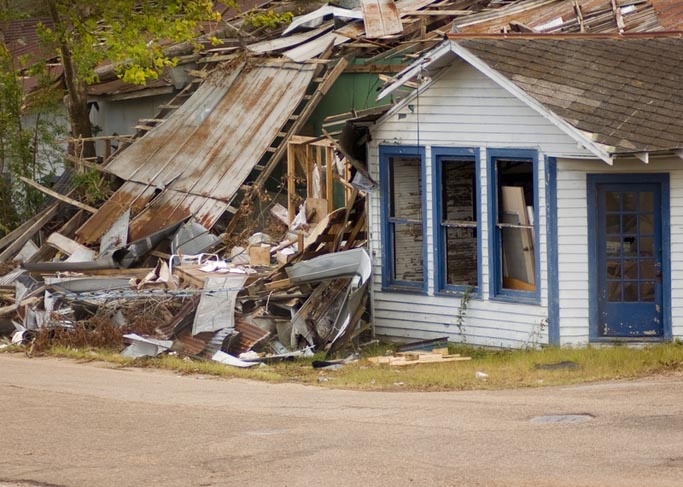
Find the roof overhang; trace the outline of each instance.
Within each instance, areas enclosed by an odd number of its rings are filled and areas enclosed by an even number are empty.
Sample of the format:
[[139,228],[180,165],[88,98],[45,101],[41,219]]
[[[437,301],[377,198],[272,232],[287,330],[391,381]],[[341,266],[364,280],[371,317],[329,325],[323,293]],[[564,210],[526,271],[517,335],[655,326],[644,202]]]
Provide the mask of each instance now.
[[[593,140],[593,134],[577,129],[563,118],[550,110],[523,90],[507,77],[493,68],[470,51],[457,43],[459,38],[470,38],[474,36],[465,36],[449,35],[449,38],[428,52],[394,77],[379,93],[378,100],[385,97],[406,84],[424,70],[447,66],[453,61],[455,55],[469,64],[514,96],[545,118],[581,146],[611,166],[614,162],[614,158],[624,156],[616,152],[614,148],[603,145]],[[384,118],[392,114],[398,109],[409,102],[412,97],[407,97],[390,111]],[[636,157],[645,162],[649,161],[649,153],[633,153],[629,156]],[[417,86],[416,94],[420,93],[428,87],[429,82]]]

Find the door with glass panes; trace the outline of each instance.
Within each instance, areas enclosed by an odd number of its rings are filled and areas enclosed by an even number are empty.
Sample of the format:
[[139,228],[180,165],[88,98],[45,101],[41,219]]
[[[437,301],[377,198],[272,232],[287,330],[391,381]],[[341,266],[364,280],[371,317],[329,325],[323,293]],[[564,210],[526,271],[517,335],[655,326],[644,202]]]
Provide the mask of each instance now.
[[597,208],[595,226],[597,240],[595,261],[597,268],[592,271],[597,273],[597,328],[596,333],[598,337],[659,337],[664,335],[663,319],[662,250],[662,183],[615,183],[596,183]]

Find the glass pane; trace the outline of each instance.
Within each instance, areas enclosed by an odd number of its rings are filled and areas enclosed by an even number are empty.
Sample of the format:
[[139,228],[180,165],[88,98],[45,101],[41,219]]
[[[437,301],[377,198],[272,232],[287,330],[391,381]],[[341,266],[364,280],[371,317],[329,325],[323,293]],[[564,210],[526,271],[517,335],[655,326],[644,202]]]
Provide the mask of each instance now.
[[[496,160],[497,192],[498,196],[497,213],[497,223],[520,225],[533,225],[538,208],[534,208],[534,189],[533,162],[529,160],[516,160],[500,158]],[[499,267],[502,278],[501,287],[505,289],[525,291],[535,291],[536,271],[535,266],[534,237],[533,228],[508,228],[502,227],[499,231],[501,246]]]
[[638,261],[636,260],[623,260],[623,279],[638,279],[638,269],[637,265]]
[[623,301],[628,302],[634,302],[638,301],[638,282],[623,282]]
[[653,211],[654,209],[654,194],[651,192],[641,192],[640,195],[640,212]]
[[639,231],[641,235],[646,235],[653,234],[654,228],[654,223],[653,225],[654,217],[652,214],[640,214],[639,217],[640,226]]
[[627,212],[633,212],[637,211],[638,193],[632,192],[622,192],[622,198],[623,206],[622,211]]
[[621,302],[621,282],[607,282],[608,298],[608,302]]
[[606,215],[606,232],[609,234],[618,234],[620,231],[620,215]]
[[622,232],[625,234],[637,234],[637,219],[636,215],[623,215],[623,227]]
[[637,241],[636,237],[624,237],[622,246],[623,256],[636,256],[638,251],[637,246]]
[[503,288],[508,289],[535,291],[534,255],[532,244],[532,231],[528,229],[514,228],[503,228],[501,232],[503,255],[502,262]]
[[654,282],[640,282],[640,301],[645,302],[655,302],[655,287]]
[[655,279],[655,263],[654,259],[641,259],[640,262],[640,274],[639,279]]
[[620,193],[616,192],[606,192],[606,210],[609,212],[618,212],[620,209],[620,198],[619,200]]
[[421,161],[419,157],[394,157],[390,159],[390,171],[391,183],[390,187],[391,197],[391,217],[405,220],[422,221],[422,212],[421,203],[422,199],[421,190],[422,186],[421,177]]
[[476,287],[478,285],[477,264],[477,238],[476,229],[472,228],[448,228],[446,231],[446,283],[450,285],[460,285]]
[[640,237],[640,256],[654,256],[654,237]]
[[607,260],[607,279],[621,279],[621,260]]
[[416,224],[393,224],[394,234],[394,279],[401,281],[423,281],[423,248],[422,225]]
[[606,256],[621,256],[621,237],[607,237],[606,242]]
[[442,197],[443,209],[442,216],[443,220],[462,222],[476,222],[476,204],[475,197],[476,193],[475,176],[475,166],[472,160],[448,160],[442,162]]

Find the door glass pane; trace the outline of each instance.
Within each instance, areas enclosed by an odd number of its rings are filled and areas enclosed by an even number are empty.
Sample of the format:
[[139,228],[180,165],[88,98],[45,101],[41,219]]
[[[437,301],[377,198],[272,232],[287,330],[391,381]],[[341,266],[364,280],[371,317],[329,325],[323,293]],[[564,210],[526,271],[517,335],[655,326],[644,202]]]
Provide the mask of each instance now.
[[655,275],[655,270],[654,259],[640,259],[640,279],[654,279]]
[[633,302],[638,301],[638,282],[624,282],[623,287],[624,296],[623,297],[623,301],[628,302]]
[[638,193],[632,192],[623,192],[622,195],[622,200],[623,206],[622,211],[627,212],[632,212],[637,211],[638,197]]
[[654,229],[653,218],[653,214],[639,214],[640,229],[639,230],[641,235],[647,235],[652,234]]
[[636,237],[630,236],[628,237],[624,237],[622,247],[624,257],[625,256],[636,256],[638,253],[637,245],[637,241]]
[[617,282],[607,282],[608,300],[610,302],[621,302],[621,282],[617,281]]
[[621,279],[621,260],[607,260],[607,279]]
[[616,192],[606,192],[606,210],[609,212],[616,212],[620,210],[620,193]]
[[653,237],[640,237],[640,256],[654,256],[654,241]]
[[654,282],[640,282],[640,301],[647,302],[655,302],[655,286]]
[[623,260],[623,279],[638,279],[638,273],[637,260]]
[[606,240],[606,256],[621,256],[621,241],[620,237],[608,237]]
[[608,234],[615,234],[620,232],[620,215],[606,215],[606,230]]
[[651,192],[640,192],[640,212],[653,211],[654,209],[654,194]]
[[636,234],[637,230],[637,219],[636,215],[623,215],[623,230],[622,230],[624,234]]

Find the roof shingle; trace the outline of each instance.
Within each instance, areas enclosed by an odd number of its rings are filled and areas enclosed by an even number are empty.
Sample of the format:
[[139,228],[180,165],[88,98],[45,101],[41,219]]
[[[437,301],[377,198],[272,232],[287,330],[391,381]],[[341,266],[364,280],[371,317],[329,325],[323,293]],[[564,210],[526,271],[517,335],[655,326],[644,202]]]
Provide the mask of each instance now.
[[580,130],[593,134],[594,141],[609,147],[610,153],[672,150],[683,147],[683,37],[633,37],[624,36],[611,38],[558,38],[538,37],[491,39],[455,39],[457,43],[513,82],[533,98]]

